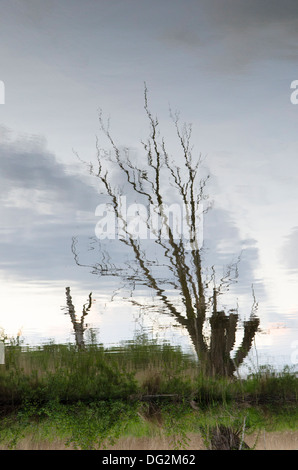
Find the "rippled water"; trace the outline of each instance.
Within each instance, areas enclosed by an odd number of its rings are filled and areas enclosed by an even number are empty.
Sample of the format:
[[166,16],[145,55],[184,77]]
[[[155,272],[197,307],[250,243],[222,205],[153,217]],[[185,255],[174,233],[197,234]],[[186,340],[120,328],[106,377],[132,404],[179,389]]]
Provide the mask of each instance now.
[[[186,351],[195,351],[186,330],[165,313],[149,289],[133,288],[124,275],[119,277],[115,271],[111,277],[92,273],[91,265],[101,259],[100,245],[93,235],[97,220],[94,214],[98,201],[98,193],[90,180],[69,172],[51,156],[35,154],[31,149],[22,161],[18,149],[4,166],[7,176],[13,184],[3,199],[3,210],[6,217],[2,231],[1,248],[2,255],[1,282],[1,309],[0,326],[8,336],[21,339],[26,344],[42,344],[49,341],[60,342],[75,342],[74,333],[66,305],[65,288],[70,286],[74,307],[79,318],[92,290],[93,306],[84,319],[87,326],[85,338],[91,330],[96,334],[96,341],[108,346],[131,340],[140,333],[145,333],[150,338],[180,346]],[[237,309],[241,321],[236,338],[236,349],[240,344],[243,333],[241,322],[249,319],[255,301],[258,305],[255,314],[260,318],[260,326],[249,354],[245,361],[245,367],[255,370],[263,364],[269,364],[278,369],[286,365],[298,367],[298,322],[297,297],[298,271],[289,262],[292,258],[287,256],[288,265],[276,254],[275,243],[270,235],[267,243],[265,237],[267,233],[264,227],[251,228],[250,238],[242,235],[243,220],[237,218],[237,211],[233,213],[216,204],[204,222],[204,264],[210,267],[214,265],[220,282],[228,264],[236,261],[237,269],[219,299],[220,306],[227,314],[230,309]],[[121,259],[122,253],[118,246],[108,244],[106,248],[117,262]],[[24,167],[23,179],[15,178],[13,171],[19,165]],[[78,241],[76,259],[71,247],[74,235]],[[173,296],[174,302],[182,303],[178,296]]]
[[[247,10],[246,2],[232,9],[220,2],[192,2],[192,7],[186,10],[178,1],[170,10],[158,1],[153,9],[149,3],[138,10],[132,1],[125,9],[110,2],[73,2],[71,10],[61,0],[51,9],[42,4],[38,9],[34,2],[7,2],[2,9],[1,42],[3,53],[1,57],[0,99],[0,326],[7,336],[20,338],[27,344],[75,341],[70,316],[62,309],[66,306],[65,289],[69,285],[78,317],[92,290],[94,303],[85,320],[88,325],[85,335],[93,328],[99,341],[106,345],[116,345],[142,332],[153,338],[192,348],[187,331],[158,309],[148,308],[157,302],[149,290],[135,292],[132,281],[114,271],[111,277],[95,275],[86,265],[98,262],[102,255],[94,237],[97,222],[96,207],[105,201],[89,173],[94,167],[81,165],[72,149],[88,161],[96,155],[94,134],[100,134],[97,110],[100,106],[111,118],[111,130],[117,144],[129,147],[142,163],[147,162],[143,142],[147,142],[149,123],[144,108],[144,79],[148,83],[150,116],[158,116],[160,135],[165,138],[168,160],[184,168],[185,149],[177,150],[181,142],[169,114],[168,103],[182,111],[181,119],[192,122],[192,134],[195,156],[202,152],[202,168],[212,174],[207,191],[215,205],[204,221],[204,262],[210,268],[216,266],[217,279],[220,284],[225,268],[241,254],[236,283],[232,283],[219,299],[222,310],[237,309],[242,322],[249,319],[255,296],[260,326],[246,362],[247,367],[257,368],[263,364],[298,366],[298,312],[297,291],[298,281],[297,88],[297,58],[294,54],[297,11],[276,5],[267,16],[260,1]],[[130,261],[118,246],[107,244],[106,249],[116,262]],[[169,177],[162,177],[161,186],[171,202],[174,186],[168,185]],[[71,249],[73,236],[78,240],[78,267]],[[148,168],[142,168],[135,181],[146,181]],[[109,174],[117,187],[122,180],[114,169]],[[240,345],[243,331],[240,324],[235,346]]]
[[[166,341],[174,345],[180,345],[185,352],[194,352],[193,346],[185,329],[171,320],[170,316],[151,309],[146,310],[146,304],[151,302],[152,298],[144,296],[139,296],[138,301],[143,303],[145,307],[141,309],[128,301],[121,298],[121,292],[111,302],[111,295],[106,294],[111,286],[105,286],[105,282],[99,278],[92,284],[90,277],[89,284],[82,289],[81,283],[73,283],[72,290],[72,296],[78,318],[81,314],[83,304],[87,303],[89,291],[93,291],[93,304],[91,310],[85,318],[87,328],[84,334],[86,342],[91,340],[91,331],[95,341],[103,344],[107,347],[120,346],[121,342],[131,341],[139,334],[145,333],[149,339],[156,339],[161,342]],[[65,286],[63,281],[57,282],[24,283],[2,280],[1,294],[2,302],[5,307],[5,314],[1,316],[1,325],[7,335],[15,338],[19,335],[20,340],[25,344],[34,345],[40,345],[50,341],[75,343],[75,337],[70,318],[66,311]],[[263,365],[271,365],[276,369],[282,369],[286,364],[297,369],[298,357],[298,333],[297,314],[294,308],[287,304],[283,310],[283,304],[275,304],[259,298],[258,315],[260,319],[260,327],[244,365],[244,370],[256,370]],[[248,319],[252,302],[251,296],[248,292],[244,299],[238,298],[238,309],[241,320]],[[226,299],[233,308],[237,297],[237,286],[234,286]],[[240,344],[243,332],[240,326],[236,342],[236,346]]]
[[[170,316],[154,296],[158,290],[146,288],[137,283],[139,273],[131,274],[134,252],[125,250],[119,240],[107,240],[104,249],[95,235],[98,220],[97,205],[105,202],[92,178],[74,165],[63,165],[38,142],[25,140],[20,143],[9,141],[1,144],[6,153],[0,160],[2,181],[5,189],[2,194],[1,263],[1,307],[0,326],[8,337],[19,338],[25,344],[41,344],[50,342],[75,342],[73,327],[66,305],[65,289],[69,286],[78,320],[91,292],[94,303],[84,318],[86,342],[92,331],[96,336],[96,341],[108,346],[131,340],[143,332],[150,338],[180,346],[187,352],[194,351],[188,331]],[[205,276],[224,288],[218,299],[218,309],[228,314],[230,310],[237,311],[240,321],[236,337],[235,350],[241,345],[244,322],[249,320],[252,311],[261,320],[244,367],[256,370],[265,363],[279,369],[285,366],[298,367],[298,312],[297,301],[298,265],[296,245],[297,227],[293,226],[291,209],[279,213],[279,218],[275,217],[276,199],[262,206],[256,196],[244,210],[241,198],[248,190],[246,185],[226,186],[228,172],[221,168],[224,190],[211,183],[210,192],[214,192],[214,206],[204,218],[202,256]],[[163,279],[159,284],[162,290],[170,289],[172,281],[169,258],[153,254],[161,265]],[[184,312],[178,290],[171,289],[168,298]],[[146,239],[144,256],[150,258],[153,242]],[[153,257],[149,268],[155,277],[156,263]],[[172,191],[165,191],[172,202]],[[208,338],[208,324],[204,336]],[[95,265],[101,261],[101,270]],[[102,268],[106,264],[106,273]]]

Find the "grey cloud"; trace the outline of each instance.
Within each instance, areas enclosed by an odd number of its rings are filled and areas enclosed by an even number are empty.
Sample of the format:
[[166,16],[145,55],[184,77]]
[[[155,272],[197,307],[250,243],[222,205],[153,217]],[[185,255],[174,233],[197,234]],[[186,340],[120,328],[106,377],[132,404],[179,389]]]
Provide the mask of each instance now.
[[250,66],[262,60],[297,60],[298,56],[296,45],[298,30],[298,3],[294,0],[287,0],[283,2],[267,0],[238,1],[238,0],[202,0],[198,2],[190,2],[190,8],[186,10],[188,17],[188,21],[183,21],[179,24],[165,25],[165,31],[162,36],[163,40],[175,47],[180,44],[182,48],[192,54],[194,63],[202,65],[208,71],[218,71],[222,73],[233,72],[243,72]]
[[1,268],[8,272],[19,276],[39,278],[54,278],[64,277],[68,267],[74,266],[73,256],[70,249],[72,237],[78,235],[87,238],[94,236],[94,229],[96,221],[94,213],[98,200],[98,195],[95,189],[82,178],[67,171],[67,167],[58,162],[52,154],[48,152],[44,146],[37,142],[30,142],[26,138],[18,141],[2,143],[0,147],[0,160],[1,240],[0,244],[1,256]]
[[[83,3],[73,0],[71,10],[66,2],[29,0],[8,3],[1,13],[2,25],[0,33],[0,42],[3,46],[3,53],[10,51],[32,60],[38,58],[39,68],[43,62],[71,77],[75,70],[76,79],[87,80],[95,87],[99,66],[102,83],[116,84],[116,77],[120,76],[124,83],[128,76],[143,80],[161,73],[165,74],[167,81],[174,74],[199,72],[243,73],[247,68],[263,60],[285,60],[296,61],[298,57],[296,45],[298,28],[298,3],[291,0],[280,1],[258,0],[247,1],[227,0],[188,0],[187,4],[177,0],[153,0],[149,2],[130,1],[96,2],[88,0]],[[11,35],[12,23],[15,34]]]
[[[43,143],[30,142],[25,139],[17,142],[0,144],[0,186],[2,190],[0,197],[2,201],[1,212],[1,268],[8,272],[27,278],[42,279],[78,278],[90,280],[91,269],[81,269],[76,266],[71,249],[72,236],[78,236],[78,249],[81,263],[91,265],[100,261],[102,253],[99,243],[90,243],[90,239],[95,235],[94,230],[97,219],[93,213],[97,204],[103,202],[94,188],[87,181],[73,174],[48,151]],[[204,239],[206,250],[204,256],[205,265],[215,265],[219,270],[234,262],[243,250],[239,267],[241,274],[240,291],[246,293],[253,281],[254,271],[258,262],[258,250],[254,240],[241,240],[237,225],[228,212],[221,209],[212,209],[205,218]],[[127,251],[121,242],[108,240],[102,243],[102,249],[107,251],[116,264],[131,260],[133,255]],[[156,256],[152,243],[146,242],[143,247],[151,260]],[[121,178],[115,173],[114,185],[120,184]]]
[[[52,204],[56,204],[56,208],[60,211],[69,206],[76,210],[90,210],[90,200],[95,200],[95,193],[94,189],[77,176],[67,173],[67,167],[57,161],[54,156],[38,143],[35,144],[25,139],[20,143],[16,144],[12,143],[5,143],[0,145],[0,178],[1,186],[0,197],[7,200],[9,193],[19,188],[22,190],[39,190],[47,194],[46,196]],[[38,204],[38,195],[36,201]]]
[[286,27],[290,27],[293,21],[297,22],[298,6],[296,0],[286,0],[282,2],[278,0],[252,0],[239,2],[239,0],[226,0],[223,2],[220,0],[205,0],[203,3],[207,6],[206,11],[208,16],[216,21],[220,25],[228,27],[233,27],[237,29],[241,29],[252,25],[266,26],[275,23],[283,24]]

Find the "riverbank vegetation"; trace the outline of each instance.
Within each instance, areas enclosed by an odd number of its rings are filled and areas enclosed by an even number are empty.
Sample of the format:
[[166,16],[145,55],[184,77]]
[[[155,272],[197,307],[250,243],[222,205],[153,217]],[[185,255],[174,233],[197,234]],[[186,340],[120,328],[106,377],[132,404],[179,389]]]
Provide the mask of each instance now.
[[49,440],[58,439],[70,448],[100,448],[115,444],[119,438],[131,435],[137,437],[155,437],[161,433],[169,438],[173,448],[188,448],[190,432],[196,434],[210,443],[211,431],[221,425],[232,429],[241,436],[263,431],[297,430],[298,416],[297,407],[298,379],[295,373],[288,368],[278,373],[268,366],[243,378],[213,377],[201,374],[196,357],[185,353],[178,347],[150,342],[144,337],[139,337],[133,342],[125,344],[121,347],[108,349],[99,344],[89,344],[82,352],[70,344],[46,344],[35,349],[15,344],[6,345],[5,364],[0,366],[0,444],[14,448],[27,434]]

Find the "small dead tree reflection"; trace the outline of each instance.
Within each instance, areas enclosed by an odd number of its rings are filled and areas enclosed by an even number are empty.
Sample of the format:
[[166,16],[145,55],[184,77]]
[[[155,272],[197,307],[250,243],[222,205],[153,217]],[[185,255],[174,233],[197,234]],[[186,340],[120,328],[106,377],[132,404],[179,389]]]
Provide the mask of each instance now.
[[81,350],[85,349],[84,334],[87,327],[85,324],[85,318],[88,314],[91,308],[92,304],[92,292],[90,292],[88,302],[84,304],[82,310],[82,314],[79,320],[77,318],[71,295],[70,294],[70,287],[66,287],[66,300],[68,313],[70,316],[75,336],[76,345],[80,351]]
[[213,428],[209,431],[209,440],[207,440],[209,450],[248,450],[251,448],[243,441],[243,435],[241,438],[241,429],[234,429],[233,427],[220,425]]
[[[170,315],[182,326],[186,329],[197,353],[201,367],[207,374],[232,376],[248,354],[259,325],[259,320],[254,311],[244,323],[244,332],[242,342],[234,357],[230,356],[235,345],[236,332],[239,321],[238,313],[226,314],[217,307],[221,285],[210,290],[210,285],[206,280],[202,265],[202,257],[203,249],[200,243],[202,232],[202,214],[208,211],[209,207],[201,209],[206,200],[205,189],[209,176],[201,173],[202,155],[194,160],[192,150],[191,141],[192,127],[185,125],[180,127],[178,113],[171,115],[181,154],[179,166],[169,153],[164,139],[159,137],[159,120],[151,114],[148,104],[147,89],[145,84],[144,101],[144,109],[149,122],[150,133],[148,139],[142,143],[145,155],[141,163],[132,159],[128,149],[121,150],[116,144],[110,132],[109,122],[105,123],[101,111],[98,116],[101,130],[112,150],[107,151],[100,147],[98,138],[96,142],[96,163],[87,164],[91,173],[99,180],[101,191],[109,198],[109,207],[113,213],[120,229],[118,240],[130,250],[130,257],[125,267],[120,269],[119,263],[114,265],[101,251],[102,261],[92,265],[92,272],[102,275],[123,277],[127,282],[145,285],[154,292],[163,305],[163,311]],[[147,237],[136,236],[124,207],[122,198],[123,193],[136,198],[148,208],[147,213],[142,212],[142,218],[136,206],[136,213],[139,222],[147,231]],[[183,213],[183,229],[179,234],[171,221],[167,205],[175,201]],[[75,238],[72,247],[76,263],[80,266]],[[204,325],[209,322],[210,330],[209,339],[204,333]],[[152,250],[153,244],[157,252],[152,259]],[[175,301],[175,297],[182,300],[182,307]]]

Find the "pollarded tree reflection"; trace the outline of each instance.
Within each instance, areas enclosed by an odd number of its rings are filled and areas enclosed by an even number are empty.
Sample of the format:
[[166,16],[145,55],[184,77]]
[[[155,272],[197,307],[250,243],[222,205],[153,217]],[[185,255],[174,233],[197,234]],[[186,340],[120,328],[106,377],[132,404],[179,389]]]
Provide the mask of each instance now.
[[[114,214],[118,229],[118,242],[125,245],[131,256],[124,267],[114,259],[110,251],[107,256],[101,251],[102,258],[92,264],[93,272],[101,275],[120,276],[133,285],[140,283],[151,289],[163,304],[163,311],[170,315],[187,330],[195,349],[202,368],[209,374],[231,376],[247,356],[259,325],[259,320],[253,311],[248,321],[244,322],[244,332],[242,342],[234,357],[232,355],[239,319],[237,313],[226,314],[217,307],[218,294],[221,286],[216,286],[210,291],[210,283],[205,280],[202,264],[202,216],[207,210],[204,205],[207,198],[205,190],[209,175],[203,175],[201,155],[195,159],[192,152],[191,139],[192,129],[190,125],[180,127],[178,114],[171,115],[181,153],[179,159],[171,157],[164,140],[159,135],[159,120],[151,114],[148,105],[146,86],[144,108],[149,122],[150,132],[148,139],[142,143],[144,152],[143,159],[134,161],[128,149],[120,149],[116,144],[110,132],[109,123],[105,124],[102,114],[99,114],[100,129],[110,145],[111,151],[101,149],[98,138],[96,143],[97,155],[96,163],[90,163],[89,170],[98,180],[101,192],[107,196],[109,204],[106,209]],[[124,195],[142,205],[138,215],[138,224],[133,223],[123,202]],[[183,226],[178,229],[169,215],[168,207],[175,201],[183,217]],[[77,264],[81,266],[76,248],[76,242],[74,238],[72,248]],[[205,338],[204,327],[208,321],[210,328],[210,337]],[[142,221],[142,236],[135,229],[140,226]],[[148,237],[143,236],[146,228]],[[101,238],[100,229],[96,235]],[[145,205],[147,212],[142,209]]]

